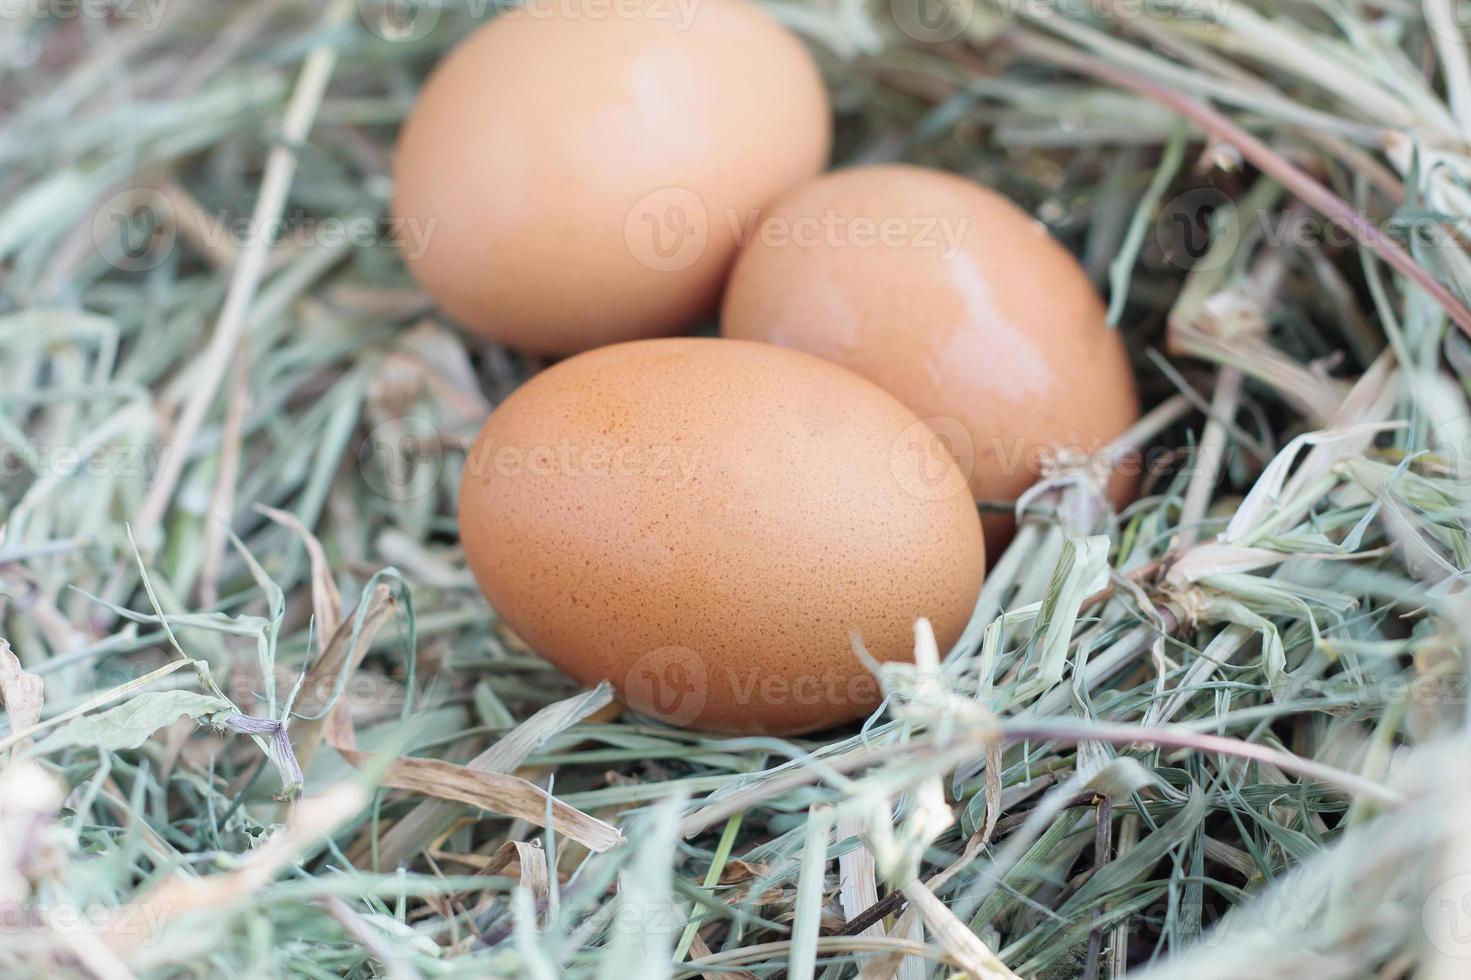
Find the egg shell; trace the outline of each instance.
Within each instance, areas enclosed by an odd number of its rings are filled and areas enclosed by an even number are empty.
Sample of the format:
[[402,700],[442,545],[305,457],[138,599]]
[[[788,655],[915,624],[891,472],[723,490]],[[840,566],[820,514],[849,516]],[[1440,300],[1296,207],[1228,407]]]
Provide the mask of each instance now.
[[865,715],[880,701],[878,683],[851,649],[853,632],[878,661],[912,660],[915,618],[929,617],[943,652],[958,638],[978,594],[985,564],[981,529],[963,478],[928,427],[890,396],[852,373],[809,355],[766,345],[708,337],[628,342],[577,355],[531,378],[492,413],[467,457],[458,505],[467,564],[497,612],[528,644],[583,684],[611,681],[632,708],[667,723],[723,732],[789,734],[818,730]]
[[528,7],[503,14],[467,38],[436,67],[403,128],[394,160],[395,196],[392,209],[408,270],[450,315],[475,332],[531,352],[570,353],[618,341],[675,334],[715,312],[739,234],[781,192],[824,168],[832,141],[830,111],[819,71],[802,43],[753,4],[738,0],[531,0]]
[[[800,349],[851,369],[891,393],[932,426],[951,448],[977,500],[1014,501],[1043,474],[1044,460],[1059,449],[1096,452],[1129,427],[1139,415],[1139,398],[1120,333],[1106,326],[1104,305],[1079,264],[1036,220],[1002,196],[958,175],[901,165],[856,168],[823,175],[792,190],[769,209],[737,260],[722,309],[722,334]],[[1108,477],[1110,497],[1121,508],[1137,493],[1137,467],[1121,467]],[[1013,528],[1009,516],[986,516],[990,551],[997,554]]]

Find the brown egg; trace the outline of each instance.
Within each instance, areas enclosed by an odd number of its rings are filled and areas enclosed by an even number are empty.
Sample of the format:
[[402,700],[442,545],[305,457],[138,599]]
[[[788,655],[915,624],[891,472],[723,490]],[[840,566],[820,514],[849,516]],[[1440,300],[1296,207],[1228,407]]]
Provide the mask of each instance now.
[[[959,176],[910,166],[874,166],[830,173],[795,188],[767,211],[737,260],[721,314],[724,335],[801,349],[847,367],[883,387],[931,425],[950,447],[978,500],[1013,501],[1040,477],[1046,460],[1060,448],[1093,452],[1127,429],[1140,413],[1134,379],[1120,335],[1106,325],[1103,303],[1075,259],[1034,219],[1003,197]],[[1110,478],[1111,497],[1121,507],[1136,493],[1137,477],[1122,470]],[[1010,519],[987,516],[985,531],[993,555],[1010,534]]]
[[910,660],[915,618],[930,618],[942,651],[958,638],[979,591],[985,561],[979,521],[962,477],[927,426],[890,396],[850,372],[800,352],[739,341],[692,337],[624,343],[581,354],[536,375],[493,412],[469,454],[460,489],[460,526],[468,564],[495,609],[530,646],[586,685],[608,679],[634,709],[674,725],[728,732],[792,734],[860,718],[880,701],[877,683],[852,651],[851,633],[880,661]]
[[403,129],[394,161],[396,227],[409,270],[438,303],[466,327],[517,348],[546,353],[570,353],[618,341],[673,334],[714,313],[740,231],[780,193],[823,169],[829,152],[832,122],[821,76],[801,41],[745,0],[531,0],[530,6],[502,15],[469,37],[437,67]]

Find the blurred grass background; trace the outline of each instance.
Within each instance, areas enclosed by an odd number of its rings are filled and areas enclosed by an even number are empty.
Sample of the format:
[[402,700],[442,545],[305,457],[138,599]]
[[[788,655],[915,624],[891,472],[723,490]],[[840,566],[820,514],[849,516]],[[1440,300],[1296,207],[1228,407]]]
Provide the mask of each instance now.
[[501,627],[462,567],[451,500],[466,447],[489,408],[539,365],[452,329],[406,276],[385,217],[394,135],[429,67],[494,6],[39,0],[0,5],[0,694],[0,969],[6,977],[931,977],[1464,977],[1471,959],[1467,674],[1471,343],[1469,3],[1262,0],[846,0],[767,6],[813,44],[838,109],[837,164],[906,159],[969,174],[1019,200],[1081,257],[1130,341],[1151,415],[1117,447],[1146,454],[1144,496],[1112,525],[1088,484],[1061,479],[1037,492],[1015,544],[993,567],[967,638],[945,657],[920,630],[917,666],[887,668],[887,710],[843,738],[725,739],[643,724],[564,679]]

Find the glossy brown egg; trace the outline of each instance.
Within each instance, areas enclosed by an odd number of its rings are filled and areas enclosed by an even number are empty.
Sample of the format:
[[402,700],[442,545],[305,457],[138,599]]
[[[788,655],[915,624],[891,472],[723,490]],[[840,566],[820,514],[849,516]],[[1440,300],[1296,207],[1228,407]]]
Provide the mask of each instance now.
[[460,490],[460,524],[468,565],[500,616],[533,648],[584,684],[610,680],[633,709],[671,724],[725,732],[790,734],[816,730],[861,717],[880,701],[877,683],[851,649],[853,633],[880,662],[912,659],[914,619],[928,616],[943,651],[959,637],[978,593],[985,564],[981,529],[963,478],[927,426],[885,392],[850,372],[801,352],[741,341],[695,338],[628,342],[577,355],[533,377],[493,412],[469,454]]
[[456,48],[434,71],[403,129],[394,159],[395,197],[392,209],[403,254],[414,277],[449,314],[476,332],[518,348],[545,353],[570,353],[618,341],[673,334],[714,313],[740,231],[779,194],[823,169],[830,147],[831,118],[821,76],[802,42],[746,0],[530,0],[529,6],[499,16]]
[[[950,447],[978,500],[1013,501],[1036,481],[1059,448],[1093,453],[1128,428],[1140,413],[1135,381],[1119,334],[1107,326],[1101,299],[1076,261],[1039,223],[1002,196],[959,176],[910,166],[877,166],[834,172],[798,186],[767,211],[737,260],[723,305],[722,332],[729,337],[763,341],[807,351],[851,369],[887,390],[931,425]],[[1116,507],[1136,493],[1137,476],[1122,469],[1108,481]],[[987,517],[988,544],[994,554],[1009,534],[1010,520]]]

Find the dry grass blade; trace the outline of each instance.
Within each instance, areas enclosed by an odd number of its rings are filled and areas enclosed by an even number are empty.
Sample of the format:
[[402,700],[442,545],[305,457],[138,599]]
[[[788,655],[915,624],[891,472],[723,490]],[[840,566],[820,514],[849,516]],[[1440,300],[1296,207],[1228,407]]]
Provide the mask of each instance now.
[[[242,897],[258,891],[276,877],[280,870],[356,814],[366,804],[366,792],[356,784],[344,782],[297,806],[290,825],[252,854],[236,871],[202,877],[187,873],[166,878],[114,914],[115,927],[105,935],[110,948],[124,956],[154,944],[165,930],[176,929],[193,917],[225,916]],[[147,923],[147,929],[133,928],[137,923]]]
[[[839,879],[839,898],[845,917],[851,921],[878,903],[878,893],[873,855],[866,845],[847,850],[838,857]],[[859,836],[866,825],[857,815],[844,812],[837,817],[836,836],[840,840]],[[880,937],[885,934],[882,924],[874,923],[857,934]]]
[[336,637],[342,622],[342,599],[331,571],[331,567],[321,542],[296,516],[258,503],[255,509],[277,523],[295,532],[302,540],[309,554],[311,569],[311,593],[314,618],[313,627],[319,642],[323,659],[327,657],[327,648]]
[[[388,762],[377,779],[386,788],[402,789],[443,800],[457,801],[498,814],[516,818],[538,826],[544,826],[549,805],[553,828],[558,834],[576,841],[594,852],[603,852],[622,842],[623,838],[616,828],[552,797],[534,784],[515,776],[471,769],[438,760],[401,757]],[[342,749],[340,753],[356,767],[378,768],[382,762],[372,754]]]
[[[509,773],[520,767],[528,754],[562,731],[601,710],[611,702],[612,692],[610,686],[602,685],[593,690],[543,708],[466,764],[466,768],[486,772]],[[378,859],[383,866],[395,867],[447,830],[455,818],[456,808],[438,801],[425,801],[417,806],[394,825],[378,844]]]
[[[248,311],[263,277],[270,238],[258,233],[234,269],[228,293],[214,332],[202,372],[177,423],[175,437],[179,446],[188,447],[194,440],[215,397],[218,385],[230,363],[240,356],[240,339],[248,322]],[[251,224],[258,228],[268,227],[283,211],[297,163],[293,144],[304,139],[311,126],[324,95],[336,58],[335,48],[324,43],[313,50],[303,66],[300,79],[282,126],[283,141],[273,148],[262,182]],[[141,508],[136,524],[141,535],[148,538],[164,514],[184,466],[184,452],[167,455],[157,480]],[[330,28],[344,22],[353,10],[351,0],[333,0],[323,17],[323,26]]]
[[301,694],[293,709],[296,719],[290,729],[293,747],[303,770],[308,770],[325,733],[329,728],[337,733],[341,748],[350,749],[353,745],[350,724],[344,732],[340,726],[333,727],[333,710],[345,706],[338,700],[379,632],[396,614],[397,604],[390,586],[379,583],[364,601],[364,605],[352,618],[341,623],[320,656],[312,664],[301,683]]
[[1223,114],[1179,92],[1096,59],[1024,38],[1014,41],[1025,50],[1049,58],[1110,83],[1143,93],[1201,126],[1215,138],[1238,149],[1242,155],[1324,215],[1340,223],[1373,252],[1428,293],[1466,334],[1471,337],[1471,311],[1445,286],[1419,265],[1412,256],[1371,222],[1318,181]]
[[1017,976],[988,949],[952,911],[933,894],[925,884],[916,880],[904,886],[903,891],[917,913],[925,922],[930,932],[948,952],[951,958],[974,980],[1020,980]]
[[505,874],[514,871],[521,887],[525,889],[538,901],[545,900],[549,892],[549,874],[545,852],[536,842],[508,841],[481,866],[482,873],[489,875]]
[[787,971],[788,980],[811,980],[815,973],[818,935],[822,907],[826,897],[825,881],[831,832],[836,815],[830,808],[822,807],[809,814],[804,837]]
[[[44,701],[44,681],[41,677],[25,671],[6,640],[0,639],[0,706],[5,709],[11,732],[16,733],[34,729],[40,719]],[[12,743],[12,754],[24,752],[29,743],[29,739],[21,738]]]

